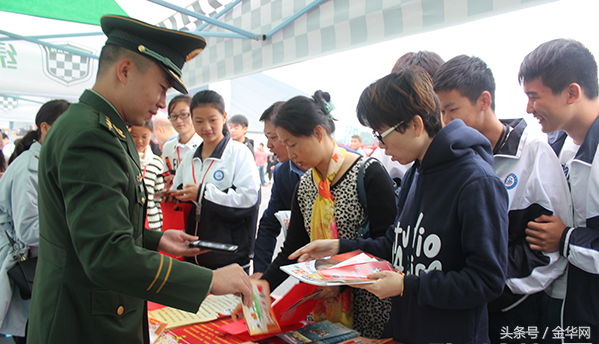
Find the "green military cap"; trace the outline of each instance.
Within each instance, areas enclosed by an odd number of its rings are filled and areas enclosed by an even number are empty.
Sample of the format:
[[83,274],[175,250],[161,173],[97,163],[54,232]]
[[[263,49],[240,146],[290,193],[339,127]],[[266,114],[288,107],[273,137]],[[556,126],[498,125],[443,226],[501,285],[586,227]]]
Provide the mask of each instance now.
[[114,15],[104,15],[100,20],[102,29],[108,38],[105,44],[114,44],[139,53],[154,60],[175,81],[173,87],[183,93],[188,94],[187,89],[181,79],[182,73],[181,69],[185,63],[198,55],[206,45],[204,38],[189,33],[158,27],[132,18]]

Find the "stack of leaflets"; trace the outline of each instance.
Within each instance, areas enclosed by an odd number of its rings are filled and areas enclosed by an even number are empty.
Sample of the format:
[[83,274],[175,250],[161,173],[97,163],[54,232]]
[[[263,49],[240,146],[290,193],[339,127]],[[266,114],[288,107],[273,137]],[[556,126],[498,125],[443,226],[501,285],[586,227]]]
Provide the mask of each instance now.
[[277,337],[290,344],[316,343],[319,344],[336,344],[358,336],[359,332],[349,329],[341,324],[339,323],[332,323],[327,320],[304,327],[297,330],[287,332],[277,335]]
[[332,286],[373,283],[375,280],[369,280],[367,276],[374,273],[382,271],[395,271],[389,262],[366,253],[360,250],[350,252],[341,254],[330,257],[288,265],[281,267],[281,270],[303,282],[320,286]]

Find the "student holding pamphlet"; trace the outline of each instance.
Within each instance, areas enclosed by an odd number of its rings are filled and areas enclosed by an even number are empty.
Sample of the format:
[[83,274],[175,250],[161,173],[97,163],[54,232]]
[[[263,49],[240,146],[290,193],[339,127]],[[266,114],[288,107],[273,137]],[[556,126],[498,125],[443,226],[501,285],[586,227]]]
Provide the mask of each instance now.
[[386,76],[365,89],[356,108],[360,122],[376,130],[375,134],[386,153],[402,164],[415,162],[404,178],[399,205],[400,212],[395,222],[383,237],[352,240],[318,240],[296,251],[289,258],[304,261],[359,249],[390,261],[401,273],[384,271],[370,275],[377,282],[355,286],[368,290],[382,298],[391,297],[393,303],[390,321],[383,335],[403,343],[489,343],[486,304],[501,294],[505,282],[507,266],[507,215],[508,197],[505,187],[492,168],[492,151],[489,141],[474,129],[468,127],[460,120],[454,120],[442,129],[439,101],[435,95],[430,77],[421,67],[409,67],[398,73]]
[[[312,98],[301,96],[295,97],[283,104],[272,120],[279,139],[287,148],[290,158],[297,167],[309,169],[301,178],[292,200],[290,223],[282,251],[261,277],[268,281],[272,290],[287,278],[286,273],[280,270],[280,266],[296,263],[287,258],[291,253],[313,240],[329,238],[343,238],[354,241],[358,236],[358,227],[368,213],[370,218],[369,236],[375,238],[383,235],[396,216],[395,198],[393,185],[384,168],[378,161],[372,160],[365,164],[364,183],[367,196],[367,210],[360,205],[357,192],[357,180],[360,166],[366,162],[363,158],[338,146],[331,136],[335,128],[332,114],[333,106],[328,93],[317,91]],[[387,321],[390,310],[390,300],[380,300],[374,295],[360,289],[347,289],[343,292],[339,286],[324,289],[313,314],[315,321],[327,319],[333,322],[340,322],[368,337],[379,338]]]

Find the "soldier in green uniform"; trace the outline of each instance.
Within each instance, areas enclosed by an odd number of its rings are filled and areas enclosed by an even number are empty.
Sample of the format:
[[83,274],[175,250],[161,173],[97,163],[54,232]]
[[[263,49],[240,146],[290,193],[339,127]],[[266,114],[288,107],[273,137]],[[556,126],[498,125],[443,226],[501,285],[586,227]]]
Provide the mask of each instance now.
[[248,306],[252,301],[250,280],[239,265],[231,265],[214,271],[191,264],[177,261],[156,251],[160,250],[177,255],[197,255],[201,251],[187,247],[188,242],[197,239],[180,231],[153,232],[144,229],[147,196],[134,143],[125,124],[141,125],[166,104],[166,92],[171,86],[183,93],[188,93],[180,78],[183,64],[198,54],[207,44],[202,38],[191,34],[159,28],[127,17],[105,16],[101,20],[102,28],[108,39],[100,57],[98,74],[95,86],[81,95],[79,103],[73,105],[54,125],[44,142],[40,159],[39,192],[40,232],[39,255],[28,330],[28,342],[33,344],[60,343],[148,343],[146,299],[195,313],[209,292],[216,294],[241,293]]

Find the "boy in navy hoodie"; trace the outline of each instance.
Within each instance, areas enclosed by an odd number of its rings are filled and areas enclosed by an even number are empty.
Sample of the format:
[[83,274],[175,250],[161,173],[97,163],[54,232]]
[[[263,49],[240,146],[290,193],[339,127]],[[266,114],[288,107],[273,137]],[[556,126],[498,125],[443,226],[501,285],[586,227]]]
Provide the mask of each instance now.
[[[564,272],[567,261],[556,252],[546,253],[532,250],[525,238],[527,223],[544,214],[550,215],[554,214],[568,223],[572,221],[572,211],[568,187],[559,162],[544,136],[527,129],[527,122],[523,119],[498,120],[494,111],[495,80],[492,73],[482,59],[461,55],[446,62],[434,75],[434,88],[441,103],[442,121],[446,124],[456,119],[461,119],[467,125],[477,130],[489,140],[493,148],[494,159],[493,167],[504,184],[510,199],[509,213],[508,272],[506,287],[500,297],[489,304],[489,335],[492,343],[518,343],[538,341],[529,336],[524,339],[509,336],[519,326],[527,330],[534,325],[541,333],[545,331],[539,320],[539,301],[544,300],[544,290]],[[547,292],[554,297],[563,299],[563,294],[556,294],[559,288],[550,288]]]
[[357,111],[360,122],[376,130],[375,134],[386,153],[402,164],[414,162],[403,183],[398,217],[385,236],[376,239],[338,240],[321,240],[313,242],[292,254],[289,259],[300,257],[300,262],[358,248],[388,260],[402,273],[381,272],[370,275],[377,282],[360,286],[381,298],[392,297],[393,309],[385,334],[402,343],[489,343],[486,304],[500,295],[505,282],[507,263],[508,196],[505,187],[492,168],[493,157],[489,141],[474,129],[468,127],[459,119],[441,128],[439,101],[434,93],[430,76],[421,67],[408,67],[399,73],[386,76],[365,89],[360,98]]
[[521,65],[518,77],[528,98],[527,111],[538,119],[545,133],[564,131],[556,141],[561,143],[561,147],[555,147],[570,187],[574,213],[574,227],[567,226],[567,222],[557,216],[543,215],[528,224],[527,238],[532,249],[548,252],[558,252],[568,259],[567,291],[562,310],[562,324],[559,332],[565,341],[582,342],[597,342],[599,338],[599,160],[597,147],[599,143],[599,110],[597,64],[591,52],[578,41],[564,39],[558,39],[542,44],[525,57]]

